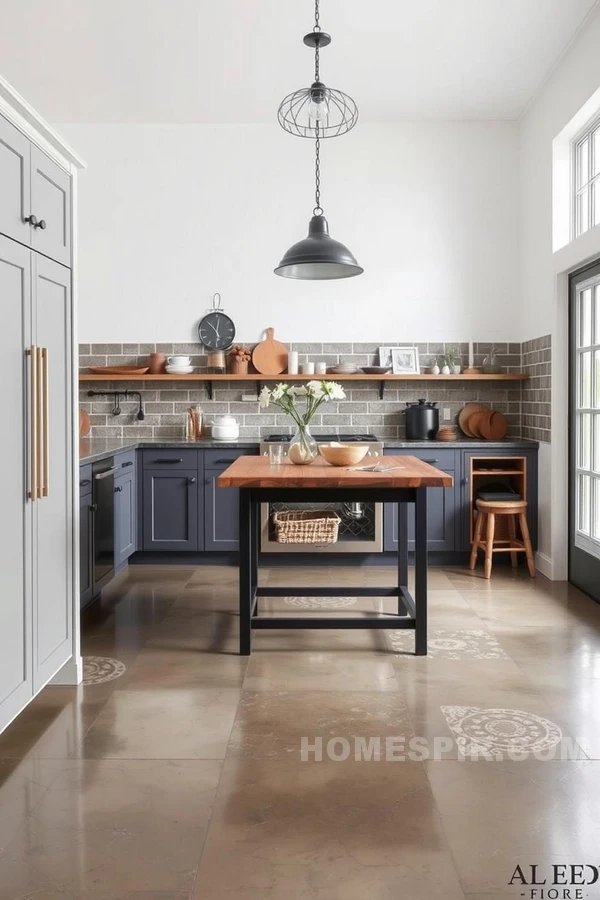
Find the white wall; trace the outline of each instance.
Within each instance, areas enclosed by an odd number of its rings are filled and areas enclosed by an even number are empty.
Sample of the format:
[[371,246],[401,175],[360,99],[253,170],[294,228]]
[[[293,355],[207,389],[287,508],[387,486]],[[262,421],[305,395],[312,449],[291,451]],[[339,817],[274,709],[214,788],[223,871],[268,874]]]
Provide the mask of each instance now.
[[348,136],[322,143],[323,203],[333,236],[346,243],[366,270],[363,276],[338,282],[294,282],[276,277],[272,271],[287,247],[305,235],[312,208],[312,143],[285,135],[278,126],[59,125],[58,129],[86,159],[89,168],[80,177],[80,284],[79,337],[82,342],[186,341],[195,338],[194,325],[218,289],[244,340],[258,338],[262,329],[272,324],[281,340],[514,340],[518,338],[518,127],[513,123],[445,123],[361,124]]
[[595,256],[600,257],[600,227],[553,255],[552,188],[552,142],[600,85],[600,9],[587,22],[522,120],[520,132],[521,278],[522,303],[521,338],[525,340],[547,333],[552,333],[553,418],[552,445],[543,447],[540,453],[540,551],[542,570],[559,580],[567,577],[567,316],[568,305],[566,272],[574,270]]

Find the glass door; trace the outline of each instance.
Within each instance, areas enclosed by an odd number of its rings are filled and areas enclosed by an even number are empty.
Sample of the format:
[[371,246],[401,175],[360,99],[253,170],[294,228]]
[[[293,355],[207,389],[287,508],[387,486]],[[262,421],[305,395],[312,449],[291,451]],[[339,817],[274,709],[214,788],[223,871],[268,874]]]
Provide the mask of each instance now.
[[600,263],[571,278],[570,355],[570,493],[569,580],[600,603]]

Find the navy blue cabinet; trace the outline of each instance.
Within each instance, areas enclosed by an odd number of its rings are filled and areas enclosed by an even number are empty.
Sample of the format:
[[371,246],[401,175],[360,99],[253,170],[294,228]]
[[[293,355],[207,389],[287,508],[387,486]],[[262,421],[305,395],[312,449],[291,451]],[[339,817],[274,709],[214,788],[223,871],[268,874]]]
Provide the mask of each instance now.
[[207,450],[204,454],[204,550],[212,552],[237,551],[239,547],[238,537],[239,519],[239,491],[233,488],[220,488],[217,483],[218,476],[241,455],[254,455],[256,451],[246,450],[241,452],[237,450]]
[[126,472],[115,479],[114,488],[115,495],[114,506],[115,528],[115,568],[122,566],[136,549],[136,530],[137,526],[136,507],[135,469],[132,465]]
[[164,468],[143,469],[143,550],[182,551],[197,551],[202,545],[202,527],[203,519],[199,515],[198,469]]
[[[453,476],[455,480],[454,486],[449,488],[432,489],[427,492],[428,532],[428,550],[433,551],[453,551],[455,547],[455,538],[457,529],[456,516],[457,467],[456,462],[456,454],[454,450],[432,448],[432,450],[396,450],[392,449],[384,451],[386,455],[403,455],[416,457]],[[397,504],[384,504],[384,551],[397,551]],[[408,520],[409,532],[409,550],[414,551],[414,508],[409,506]]]

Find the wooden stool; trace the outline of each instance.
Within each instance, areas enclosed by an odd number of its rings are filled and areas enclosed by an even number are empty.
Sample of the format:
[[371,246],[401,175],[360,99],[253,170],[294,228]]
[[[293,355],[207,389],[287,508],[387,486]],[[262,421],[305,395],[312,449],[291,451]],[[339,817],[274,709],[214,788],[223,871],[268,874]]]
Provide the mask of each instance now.
[[[484,577],[490,579],[492,567],[492,554],[498,552],[510,552],[512,566],[517,567],[517,553],[522,552],[526,554],[527,564],[530,576],[535,578],[536,572],[532,548],[526,516],[527,502],[519,500],[511,501],[486,501],[478,499],[476,503],[478,514],[476,522],[469,566],[471,570],[475,568],[477,560],[477,552],[479,548],[485,550]],[[507,516],[509,540],[494,540],[495,524],[496,516]],[[516,539],[516,520],[518,516],[522,537],[522,541]],[[482,537],[486,518],[487,524],[484,541]],[[498,546],[500,544],[509,546]]]

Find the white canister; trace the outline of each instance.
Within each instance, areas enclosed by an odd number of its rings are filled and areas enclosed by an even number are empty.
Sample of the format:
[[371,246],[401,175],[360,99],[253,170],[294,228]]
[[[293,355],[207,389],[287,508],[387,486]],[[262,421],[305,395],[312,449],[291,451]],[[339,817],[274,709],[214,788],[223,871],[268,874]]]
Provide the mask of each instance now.
[[327,368],[327,363],[324,361],[320,361],[316,363],[315,369],[315,373],[318,374],[322,375],[326,374]]
[[310,375],[315,374],[315,363],[313,362],[302,363],[301,370],[302,374]]
[[298,374],[298,351],[290,351],[288,355],[288,374]]
[[223,416],[216,419],[212,422],[211,434],[213,439],[219,441],[236,441],[239,437],[239,425],[235,418],[231,416]]

